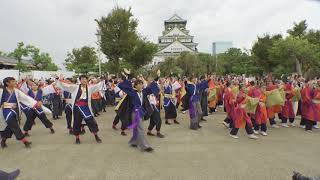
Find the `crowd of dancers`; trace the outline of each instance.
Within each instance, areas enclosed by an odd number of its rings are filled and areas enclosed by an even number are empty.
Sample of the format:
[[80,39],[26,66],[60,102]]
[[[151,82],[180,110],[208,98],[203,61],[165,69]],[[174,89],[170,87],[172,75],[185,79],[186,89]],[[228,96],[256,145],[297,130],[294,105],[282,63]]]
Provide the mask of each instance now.
[[[92,77],[81,75],[75,80],[61,76],[54,76],[47,80],[24,79],[18,82],[12,77],[6,77],[0,90],[0,102],[1,112],[0,117],[1,147],[6,148],[8,139],[15,135],[16,139],[22,142],[27,148],[31,148],[31,143],[28,139],[37,117],[52,135],[55,131],[54,126],[47,116],[51,115],[53,120],[60,119],[64,110],[66,121],[66,125],[70,135],[75,135],[75,144],[81,144],[80,135],[86,134],[85,127],[89,128],[97,143],[103,142],[98,134],[99,128],[95,117],[106,111],[106,106],[114,106],[115,112],[112,129],[117,130],[117,126],[121,121],[121,136],[127,136],[127,131],[132,129],[133,133],[129,142],[130,146],[138,148],[146,152],[152,152],[153,149],[144,135],[166,138],[161,131],[162,122],[161,111],[164,111],[165,125],[179,124],[177,111],[184,113],[188,112],[190,120],[190,130],[197,130],[202,128],[200,122],[206,121],[206,116],[216,113],[220,109],[226,113],[226,119],[222,122],[229,131],[230,137],[238,139],[237,134],[240,128],[245,128],[249,138],[258,140],[259,136],[268,136],[267,127],[276,128],[284,127],[285,128],[299,126],[309,132],[318,128],[317,123],[320,119],[320,79],[307,80],[300,76],[296,75],[284,77],[280,80],[275,79],[270,75],[262,78],[229,75],[223,76],[210,75],[183,77],[177,77],[173,75],[166,77],[160,77],[160,70],[155,77],[144,77],[140,75],[134,78],[128,69],[124,69],[120,76]],[[146,134],[143,127],[143,120],[149,120],[149,125]],[[22,112],[27,117],[22,126],[21,117]],[[301,116],[299,124],[295,124],[296,116]],[[280,121],[280,125],[276,120],[276,115]]]

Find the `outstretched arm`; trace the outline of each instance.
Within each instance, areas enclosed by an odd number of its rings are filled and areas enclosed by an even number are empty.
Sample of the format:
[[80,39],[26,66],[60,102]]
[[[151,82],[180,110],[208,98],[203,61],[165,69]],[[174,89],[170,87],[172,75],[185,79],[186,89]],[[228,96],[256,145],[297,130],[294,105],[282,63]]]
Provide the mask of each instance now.
[[135,94],[135,92],[130,81],[128,80],[127,80],[123,81],[124,82],[118,84],[118,87],[123,91],[130,96],[134,96]]
[[53,84],[49,85],[45,87],[42,88],[43,96],[45,96],[49,94],[56,93],[57,93],[57,91],[53,85],[51,85]]
[[59,80],[57,80],[56,83],[57,86],[64,91],[66,91],[70,93],[73,93],[77,90],[78,86],[79,85],[74,84],[70,84],[63,82]]
[[31,108],[41,107],[44,111],[44,112],[48,114],[49,113],[50,115],[51,111],[49,109],[44,106],[43,106],[41,102],[36,101],[32,98],[21,91],[17,89],[16,90],[16,91],[18,95],[19,101],[25,105]]
[[105,80],[104,80],[100,82],[99,83],[94,85],[90,85],[89,87],[91,91],[91,92],[95,93],[94,92],[100,91],[103,87],[105,83]]

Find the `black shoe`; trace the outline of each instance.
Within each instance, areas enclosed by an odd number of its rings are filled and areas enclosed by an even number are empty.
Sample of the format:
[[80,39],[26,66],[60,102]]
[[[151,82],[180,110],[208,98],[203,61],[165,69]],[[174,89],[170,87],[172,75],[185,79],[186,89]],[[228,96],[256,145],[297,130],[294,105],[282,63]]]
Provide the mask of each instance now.
[[165,124],[170,125],[172,124],[167,121],[165,121]]
[[202,121],[206,122],[207,120],[202,118],[201,121]]
[[102,143],[102,141],[99,137],[98,135],[95,135],[96,142],[98,143]]
[[54,132],[56,131],[52,128],[50,128],[51,135],[52,134],[56,133]]
[[153,152],[155,150],[153,148],[149,147],[143,150],[146,152]]
[[103,112],[106,112],[106,109],[103,109]]
[[202,126],[200,125],[198,125],[198,128],[202,128]]
[[31,146],[32,142],[27,141],[25,142],[24,143],[25,147],[27,148],[31,148]]
[[75,144],[81,144],[81,143],[80,139],[76,138],[76,140]]
[[132,144],[130,146],[135,148],[139,147],[137,145],[133,144]]
[[74,134],[72,129],[69,129],[69,135],[73,135]]
[[157,133],[157,137],[162,138],[166,137],[165,136],[159,132]]
[[121,133],[122,136],[127,136],[127,135],[123,130]]
[[25,132],[24,135],[26,137],[30,137],[30,136],[28,132]]
[[155,136],[153,133],[149,132],[147,132],[147,135],[150,136]]
[[6,143],[6,141],[7,140],[3,139],[1,141],[1,148],[3,148],[3,149],[8,147]]
[[175,125],[176,124],[181,124],[176,120],[174,120]]
[[94,114],[94,117],[97,117],[97,114]]

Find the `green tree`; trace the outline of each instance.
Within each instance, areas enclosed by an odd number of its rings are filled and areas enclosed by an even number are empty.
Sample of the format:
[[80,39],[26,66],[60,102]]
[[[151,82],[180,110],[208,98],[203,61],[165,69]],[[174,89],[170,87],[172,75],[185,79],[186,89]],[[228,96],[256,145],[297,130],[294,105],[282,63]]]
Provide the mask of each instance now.
[[258,65],[255,63],[254,58],[245,52],[238,48],[231,48],[226,52],[218,55],[218,73],[222,75],[229,74],[240,74],[238,75],[245,74],[253,74],[251,75],[261,74],[261,71]]
[[319,46],[320,49],[320,30],[315,30],[311,29],[313,30],[309,30],[307,34],[305,36],[306,39],[311,43]]
[[161,70],[161,76],[169,76],[171,74],[178,75],[180,74],[181,76],[184,72],[184,70],[179,67],[178,64],[177,59],[173,58],[167,58],[164,62],[160,63],[157,67],[156,66],[154,71],[155,71],[159,69]]
[[302,75],[306,75],[306,73],[314,68],[320,67],[319,48],[315,45],[310,43],[308,40],[295,37],[287,37],[286,39],[277,41],[271,49],[269,50],[270,56],[273,60],[274,58],[278,65],[278,69],[282,70],[277,73],[289,73],[296,72]]
[[203,62],[200,61],[198,55],[196,54],[191,53],[187,52],[182,52],[178,58],[177,59],[177,66],[179,66],[184,71],[184,75],[189,76],[193,74],[196,75],[201,75],[205,74],[207,69]]
[[133,48],[135,47],[138,36],[136,30],[138,24],[137,20],[133,18],[133,14],[131,12],[131,8],[127,9],[116,7],[109,13],[107,17],[102,17],[98,20],[96,20],[98,27],[97,33],[98,39],[98,43],[102,52],[105,54],[109,62],[113,64],[113,72],[117,73],[120,71],[119,66],[121,60],[127,58],[130,54]]
[[7,53],[0,51],[0,56],[5,57],[9,56],[8,55]]
[[139,69],[150,62],[151,62],[154,56],[158,49],[156,45],[143,39],[138,39],[135,45],[135,46],[128,56],[125,60],[127,62],[131,65],[132,70],[136,71],[140,71]]
[[308,25],[307,26],[306,20],[302,20],[304,21],[300,21],[299,23],[294,23],[294,27],[291,29],[287,30],[287,32],[290,36],[299,38],[303,38],[305,35],[306,34]]
[[21,71],[27,71],[28,69],[28,68],[22,61],[23,57],[28,57],[29,53],[27,48],[25,46],[23,42],[19,42],[17,46],[17,48],[15,48],[13,52],[9,53],[8,56],[17,60],[18,62],[16,67],[15,68]]
[[33,61],[34,69],[38,70],[47,71],[56,71],[59,69],[57,65],[53,63],[53,61],[51,57],[48,53],[41,53],[39,48],[36,47],[31,45],[28,45],[26,48],[29,54]]
[[73,70],[77,73],[87,73],[93,71],[97,71],[97,64],[99,60],[99,59],[95,50],[95,48],[86,46],[83,46],[83,47],[79,49],[75,48],[70,52],[67,53],[67,57],[64,64],[67,70]]
[[[32,45],[26,45],[22,42],[18,42],[17,48],[15,48],[13,52],[9,53],[8,56],[9,57],[16,59],[18,62],[16,67],[15,68],[21,71],[26,71],[34,69],[35,70],[50,71],[54,71],[58,70],[58,65],[54,64],[52,59],[48,53],[41,52],[40,49]],[[24,59],[31,59],[32,63],[31,64],[35,67],[29,67],[24,63],[21,61]]]
[[202,63],[206,70],[206,74],[207,72],[208,74],[214,72],[216,72],[216,61],[215,57],[210,54],[204,53],[199,53],[198,56],[199,59],[201,63]]
[[270,58],[269,51],[273,46],[274,43],[279,40],[282,39],[282,35],[278,34],[271,36],[268,34],[263,35],[265,36],[259,37],[258,38],[258,39],[254,44],[251,51],[254,58],[258,65],[263,68],[264,72],[268,73],[272,71],[277,64],[274,60]]

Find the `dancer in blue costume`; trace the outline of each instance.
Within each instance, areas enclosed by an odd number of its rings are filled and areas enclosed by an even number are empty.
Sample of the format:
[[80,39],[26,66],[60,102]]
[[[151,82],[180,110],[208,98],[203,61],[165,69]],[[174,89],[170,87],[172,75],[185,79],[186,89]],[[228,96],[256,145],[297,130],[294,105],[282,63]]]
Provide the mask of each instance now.
[[[132,147],[138,147],[142,150],[147,152],[151,152],[154,150],[153,149],[149,144],[144,135],[144,130],[142,121],[147,112],[146,105],[150,104],[147,97],[148,95],[159,92],[159,89],[157,84],[154,80],[148,87],[144,88],[144,83],[143,81],[138,79],[134,83],[134,87],[132,87],[132,83],[130,79],[130,71],[129,71],[125,69],[125,73],[128,77],[128,79],[127,79],[122,82],[118,84],[118,87],[126,93],[130,98],[130,102],[131,102],[127,108],[131,108],[131,113],[132,123],[129,127],[129,129],[133,129],[133,135],[129,143]],[[153,112],[149,112],[147,113],[151,113]]]

